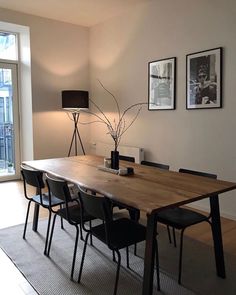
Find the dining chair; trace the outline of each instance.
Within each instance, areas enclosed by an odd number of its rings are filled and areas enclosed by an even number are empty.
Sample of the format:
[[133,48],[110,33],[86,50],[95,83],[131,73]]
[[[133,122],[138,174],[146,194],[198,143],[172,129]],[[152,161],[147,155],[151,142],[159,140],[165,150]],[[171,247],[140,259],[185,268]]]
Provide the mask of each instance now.
[[169,170],[169,165],[164,164],[160,163],[153,162],[147,161],[143,161],[145,160],[141,161],[141,165],[144,165],[158,168],[166,170]]
[[119,160],[125,160],[123,161],[133,162],[134,163],[135,162],[135,158],[131,156],[119,155]]
[[[38,170],[32,169],[23,165],[21,165],[21,173],[23,180],[24,193],[25,197],[28,201],[28,203],[25,222],[23,235],[23,239],[25,239],[27,227],[28,219],[30,208],[31,203],[33,202],[47,209],[49,213],[48,219],[48,223],[45,242],[44,254],[46,254],[47,250],[48,241],[51,219],[51,213],[52,213],[50,209],[51,207],[60,206],[64,203],[61,199],[59,199],[54,196],[52,196],[50,200],[49,197],[47,193],[43,193],[42,189],[46,188],[43,180],[43,172]],[[31,195],[30,192],[30,186],[35,188],[36,190],[36,194]],[[61,227],[63,227],[63,225],[61,222]]]
[[[176,248],[176,244],[175,229],[180,230],[180,245],[178,273],[178,283],[181,284],[182,266],[183,244],[183,237],[185,229],[193,225],[198,224],[202,222],[208,222],[212,228],[211,218],[211,214],[207,215],[202,214],[194,210],[181,207],[175,208],[170,208],[159,212],[157,216],[157,222],[164,224],[168,226],[172,227],[173,231],[174,244]],[[215,179],[217,178],[217,175],[208,173],[181,168],[179,171],[181,173],[185,173]]]
[[[92,235],[102,242],[107,245],[108,248],[116,253],[118,258],[117,265],[115,283],[113,295],[116,295],[118,286],[121,258],[120,249],[126,248],[127,263],[127,267],[129,267],[129,254],[128,247],[142,241],[145,241],[146,237],[146,227],[128,218],[113,219],[112,215],[112,211],[111,204],[109,199],[103,196],[99,195],[95,195],[87,192],[80,188],[79,198],[82,214],[81,213],[82,222],[81,220],[82,226],[84,231],[87,232],[84,245],[78,279],[78,283],[81,283],[82,272],[85,258],[88,239],[89,235]],[[89,214],[96,217],[97,219],[101,220],[101,223],[96,225],[89,228],[85,227],[85,223],[83,223],[87,220],[83,218],[85,214]],[[157,284],[158,290],[160,290],[159,273],[158,253],[157,242],[155,238],[156,263],[157,271]]]
[[[46,182],[48,187],[49,197],[55,196],[59,199],[64,203],[64,207],[59,209],[55,212],[51,207],[52,212],[55,213],[53,220],[49,241],[47,255],[49,258],[50,253],[55,224],[56,219],[57,215],[66,220],[69,224],[74,226],[76,230],[76,235],[74,247],[72,263],[70,279],[73,280],[74,271],[77,249],[79,233],[80,232],[80,236],[83,241],[81,221],[81,211],[78,199],[78,195],[75,196],[71,195],[69,187],[67,181],[57,178],[50,176],[46,173]],[[89,222],[91,227],[91,221],[95,218],[87,214],[84,214],[84,222]],[[80,231],[79,230],[80,227]]]

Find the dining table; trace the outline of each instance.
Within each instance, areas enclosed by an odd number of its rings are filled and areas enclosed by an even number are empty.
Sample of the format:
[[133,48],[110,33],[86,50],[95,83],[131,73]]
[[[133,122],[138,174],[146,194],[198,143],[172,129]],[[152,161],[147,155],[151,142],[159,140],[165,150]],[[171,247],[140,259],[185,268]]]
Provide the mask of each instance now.
[[[203,199],[209,198],[212,223],[213,240],[217,275],[222,278],[226,278],[220,216],[219,199],[219,194],[236,189],[236,183],[227,181],[213,179],[199,176],[160,169],[152,167],[124,161],[120,161],[120,167],[132,167],[135,172],[131,175],[121,175],[115,174],[99,169],[103,165],[104,157],[93,155],[83,155],[70,157],[25,161],[24,160],[23,164],[35,169],[42,171],[63,179],[80,186],[90,189],[111,199],[116,202],[135,208],[146,214],[147,220],[146,242],[145,246],[144,265],[144,271],[142,287],[142,295],[149,295],[153,294],[153,282],[156,230],[158,212],[167,208],[172,208],[188,204]],[[33,225],[35,230],[37,230],[38,211],[39,209],[36,205]]]

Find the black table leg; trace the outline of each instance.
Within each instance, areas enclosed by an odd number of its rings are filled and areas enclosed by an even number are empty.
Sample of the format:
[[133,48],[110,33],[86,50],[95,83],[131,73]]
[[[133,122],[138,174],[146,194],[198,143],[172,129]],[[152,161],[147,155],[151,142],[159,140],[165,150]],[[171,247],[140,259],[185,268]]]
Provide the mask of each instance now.
[[32,227],[33,231],[37,232],[38,224],[39,209],[39,205],[35,203],[34,212],[33,223]]
[[147,215],[147,223],[146,244],[145,252],[144,267],[144,272],[143,285],[142,294],[145,295],[152,295],[153,291],[153,278],[154,270],[155,252],[155,248],[156,228],[156,219],[154,214],[150,214],[152,215]]
[[223,246],[221,228],[220,214],[219,205],[219,200],[217,195],[215,196],[210,197],[210,203],[212,218],[212,230],[214,245],[215,257],[217,274],[219,277],[224,278],[226,277],[225,270],[224,257]]
[[[32,227],[33,231],[37,232],[38,224],[39,209],[39,205],[36,203],[35,202],[34,212],[33,223]],[[36,190],[36,195],[40,194],[40,190],[38,187]]]

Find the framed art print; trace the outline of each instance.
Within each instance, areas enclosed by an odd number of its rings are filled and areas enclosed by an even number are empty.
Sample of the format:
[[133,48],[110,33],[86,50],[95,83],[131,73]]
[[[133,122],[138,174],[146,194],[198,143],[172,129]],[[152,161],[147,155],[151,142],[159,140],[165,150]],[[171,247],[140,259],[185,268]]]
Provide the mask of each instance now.
[[222,47],[212,49],[195,53],[189,54],[186,57],[186,109],[197,109],[222,108]]
[[176,69],[176,57],[165,59],[149,62],[148,67],[148,110],[168,110],[175,109],[175,99]]

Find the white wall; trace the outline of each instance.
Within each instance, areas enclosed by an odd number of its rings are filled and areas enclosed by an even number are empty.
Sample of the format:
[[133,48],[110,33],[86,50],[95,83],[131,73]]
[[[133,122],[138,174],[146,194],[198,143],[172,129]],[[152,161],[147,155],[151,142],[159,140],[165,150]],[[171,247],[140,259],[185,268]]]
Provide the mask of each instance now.
[[[177,109],[169,111],[148,111],[144,108],[137,120],[123,138],[122,144],[139,146],[145,149],[146,159],[169,164],[172,170],[177,170],[182,167],[210,172],[218,174],[218,178],[231,181],[236,181],[236,139],[235,135],[236,119],[235,113],[236,107],[236,84],[234,80],[236,71],[236,2],[232,0],[179,0],[181,1],[167,0],[163,1],[155,1],[137,8],[121,17],[117,17],[94,27],[90,28],[90,72],[91,92],[92,96],[101,107],[108,112],[113,112],[116,108],[111,105],[110,98],[98,85],[96,78],[100,79],[104,84],[117,98],[123,107],[141,101],[147,101],[148,90],[147,67],[149,61],[177,56]],[[223,46],[223,108],[207,110],[185,110],[186,92],[186,54],[214,48]],[[221,210],[224,215],[236,217],[236,192],[224,193],[221,199]],[[102,126],[92,124],[91,129],[91,142],[101,141],[112,142]],[[205,208],[207,202],[203,201],[199,204]]]
[[[34,159],[67,156],[68,151],[73,129],[73,123],[61,109],[61,90],[66,89],[79,89],[88,90],[89,83],[88,66],[88,50],[89,32],[87,28],[20,13],[0,8],[0,20],[8,22],[28,26],[30,30],[31,54],[32,84],[33,129],[34,145]],[[88,140],[89,132],[89,128],[81,126],[83,140],[85,144]]]

